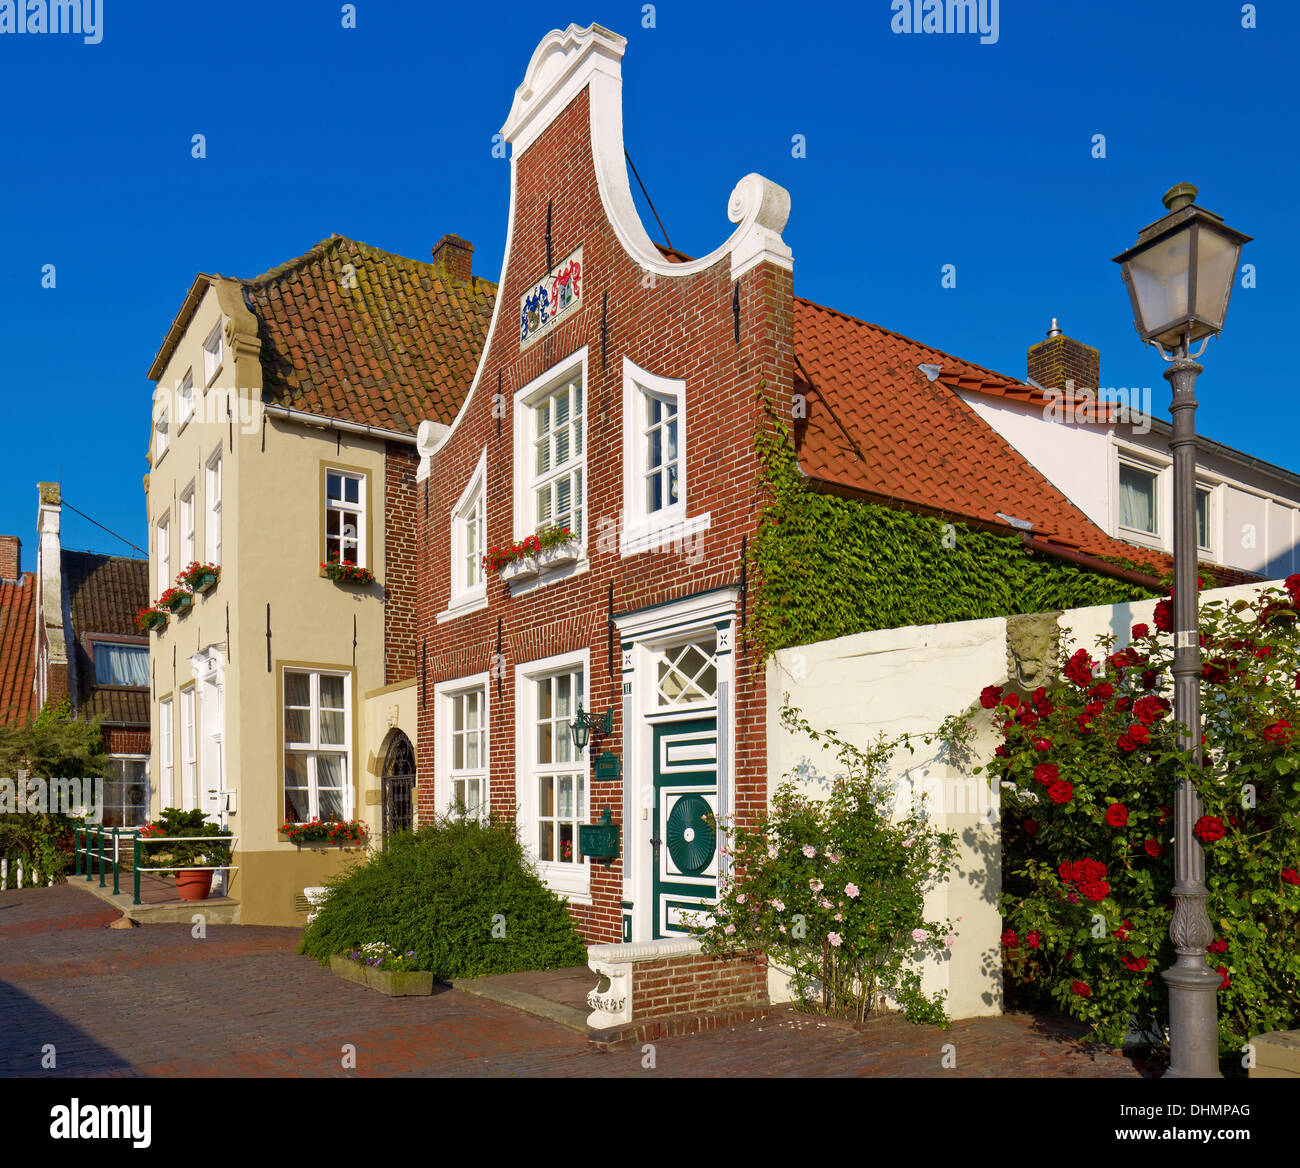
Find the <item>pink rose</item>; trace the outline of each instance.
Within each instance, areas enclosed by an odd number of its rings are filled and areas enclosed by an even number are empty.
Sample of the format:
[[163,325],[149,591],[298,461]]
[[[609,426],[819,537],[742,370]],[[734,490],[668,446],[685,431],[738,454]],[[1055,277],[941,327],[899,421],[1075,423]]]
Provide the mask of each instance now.
[[912,937],[915,942],[919,943],[927,939],[927,931],[921,928],[917,928],[912,931]]
[[855,884],[850,882],[844,887],[845,894],[851,898],[856,898],[859,894],[860,890]]
[[842,942],[842,938],[839,933],[832,932],[827,934],[827,939],[832,947],[840,947]]
[[804,856],[808,858],[814,858],[816,855],[816,850],[814,846],[810,845],[804,845],[802,849],[801,849]]

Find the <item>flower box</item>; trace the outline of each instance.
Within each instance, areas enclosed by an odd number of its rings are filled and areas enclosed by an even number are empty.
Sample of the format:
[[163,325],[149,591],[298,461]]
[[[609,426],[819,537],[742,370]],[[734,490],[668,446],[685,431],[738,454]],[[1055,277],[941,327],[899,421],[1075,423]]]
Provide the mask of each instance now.
[[357,962],[344,955],[333,955],[330,959],[330,969],[334,975],[392,997],[411,996],[430,996],[433,990],[433,974],[429,971],[384,971]]
[[363,586],[367,586],[375,582],[375,575],[368,569],[359,567],[349,561],[339,562],[336,558],[320,564],[321,574],[337,583]]
[[213,572],[208,573],[204,573],[194,584],[195,591],[199,593],[206,593],[212,589],[216,585],[218,578],[218,574]]
[[526,556],[504,565],[500,570],[500,580],[510,582],[514,580],[529,578],[538,574],[540,569],[537,558],[533,556]]
[[201,563],[194,560],[177,575],[176,582],[178,587],[191,592],[206,593],[214,587],[220,577],[220,566],[212,563]]
[[141,608],[134,619],[138,629],[142,632],[147,632],[151,630],[156,630],[160,632],[165,629],[168,622],[168,611],[155,607],[150,608]]
[[536,557],[539,571],[543,571],[578,561],[581,551],[581,546],[577,540],[570,541],[542,550]]

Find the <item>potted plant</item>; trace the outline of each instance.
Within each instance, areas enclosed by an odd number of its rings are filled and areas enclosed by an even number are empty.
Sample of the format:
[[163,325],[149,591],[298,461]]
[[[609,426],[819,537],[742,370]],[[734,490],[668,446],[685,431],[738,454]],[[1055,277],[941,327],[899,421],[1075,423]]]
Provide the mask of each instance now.
[[327,561],[320,564],[321,573],[337,583],[368,585],[374,583],[375,579],[374,574],[368,569],[356,565],[354,561],[348,560],[340,561],[337,555],[331,555]]
[[325,844],[339,847],[363,845],[369,827],[361,820],[344,820],[332,819],[324,821],[314,819],[306,823],[285,822],[278,831],[284,839],[297,845]]
[[383,942],[374,942],[358,946],[349,952],[331,957],[330,963],[331,971],[341,978],[362,984],[390,996],[426,996],[432,993],[433,975],[431,971],[418,969],[415,950],[399,951]]
[[191,591],[183,588],[174,587],[166,590],[158,599],[156,603],[157,607],[168,611],[174,614],[184,611],[192,605],[193,595]]
[[139,608],[134,619],[136,626],[142,633],[155,629],[161,632],[167,626],[169,613],[155,605]]
[[489,549],[484,558],[484,567],[498,572],[504,582],[535,575],[546,568],[575,561],[580,553],[580,543],[566,526],[544,528],[520,541],[503,547]]
[[230,830],[208,822],[204,811],[166,808],[159,820],[147,825],[141,832],[149,861],[158,861],[161,874],[175,874],[179,896],[186,900],[205,900],[211,891],[214,869],[229,866],[231,858],[230,844],[206,837],[229,837],[233,834]]
[[219,579],[221,570],[219,565],[194,561],[185,567],[176,579],[177,585],[192,592],[205,593],[211,590]]

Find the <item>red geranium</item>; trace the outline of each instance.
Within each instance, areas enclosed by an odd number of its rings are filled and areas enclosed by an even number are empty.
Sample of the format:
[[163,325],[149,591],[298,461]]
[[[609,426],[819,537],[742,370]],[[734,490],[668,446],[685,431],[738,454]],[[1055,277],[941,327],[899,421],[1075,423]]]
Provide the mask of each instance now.
[[1226,831],[1223,821],[1218,817],[1203,815],[1197,822],[1194,828],[1194,833],[1202,842],[1207,843],[1215,842],[1224,838]]
[[1113,827],[1121,828],[1127,825],[1129,814],[1127,807],[1120,802],[1109,806],[1105,814],[1106,822]]

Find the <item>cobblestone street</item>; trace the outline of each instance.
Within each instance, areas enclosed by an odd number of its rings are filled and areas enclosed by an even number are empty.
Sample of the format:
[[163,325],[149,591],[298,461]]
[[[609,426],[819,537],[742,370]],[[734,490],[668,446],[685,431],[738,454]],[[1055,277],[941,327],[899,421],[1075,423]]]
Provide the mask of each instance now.
[[[448,988],[429,998],[391,999],[336,978],[296,950],[297,930],[214,925],[204,940],[193,939],[188,925],[150,925],[124,931],[105,927],[117,914],[81,889],[63,885],[0,894],[0,1076],[624,1076],[1141,1077],[1128,1059],[1082,1048],[1063,1025],[1023,1015],[958,1022],[947,1032],[887,1018],[860,1032],[785,1011],[719,1032],[659,1040],[650,1069],[639,1046],[607,1053],[592,1050],[582,1034]],[[40,1050],[53,1043],[58,1065],[43,1071]],[[356,1070],[343,1068],[345,1043],[356,1046]],[[942,1067],[944,1044],[955,1048],[956,1067]]]

